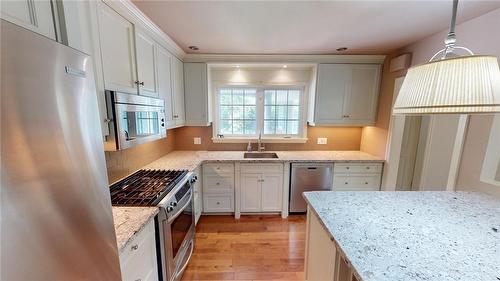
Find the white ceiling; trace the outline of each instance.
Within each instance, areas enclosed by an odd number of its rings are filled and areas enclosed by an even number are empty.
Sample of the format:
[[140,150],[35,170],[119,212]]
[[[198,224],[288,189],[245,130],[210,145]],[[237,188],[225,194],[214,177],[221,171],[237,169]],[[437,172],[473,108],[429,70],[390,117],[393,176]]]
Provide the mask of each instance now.
[[[132,0],[136,5],[162,29],[187,53],[238,54],[335,54],[337,48],[346,46],[349,50],[343,53],[355,54],[384,54],[447,28],[449,24],[451,13],[451,1],[315,1],[166,1]],[[500,7],[500,1],[460,1],[457,22],[465,21]],[[196,52],[188,49],[189,45],[196,45],[201,49]]]

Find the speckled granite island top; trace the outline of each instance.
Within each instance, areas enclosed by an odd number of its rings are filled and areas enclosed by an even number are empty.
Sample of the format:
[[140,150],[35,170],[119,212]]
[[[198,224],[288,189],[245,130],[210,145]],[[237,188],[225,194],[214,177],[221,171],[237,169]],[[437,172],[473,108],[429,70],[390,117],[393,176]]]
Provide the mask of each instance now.
[[120,254],[124,250],[129,243],[155,216],[160,210],[156,207],[112,207],[115,230],[117,241],[118,249]]
[[451,192],[308,192],[303,194],[310,206],[319,217],[326,229],[363,281],[400,281],[404,280],[449,281],[463,280],[472,281],[486,280],[493,281],[500,280],[500,200],[481,193]]
[[270,158],[260,159],[254,159],[244,158],[245,151],[174,151],[151,163],[145,166],[144,169],[186,169],[192,171],[203,162],[229,162],[233,161],[244,162],[331,162],[340,161],[344,162],[349,161],[384,162],[383,159],[367,153],[359,151],[264,151],[267,152],[275,152],[279,157],[275,159]]

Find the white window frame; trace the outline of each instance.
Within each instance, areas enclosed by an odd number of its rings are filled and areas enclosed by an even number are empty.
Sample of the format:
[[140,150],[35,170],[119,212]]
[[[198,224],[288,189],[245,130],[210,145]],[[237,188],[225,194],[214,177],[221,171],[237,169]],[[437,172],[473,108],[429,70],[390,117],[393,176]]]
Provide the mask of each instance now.
[[[255,85],[247,84],[243,85],[239,84],[221,84],[215,86],[215,97],[213,98],[214,108],[213,112],[214,116],[212,141],[216,143],[245,143],[249,141],[253,142],[257,140],[259,136],[259,132],[262,132],[261,138],[264,143],[305,143],[307,140],[307,102],[308,96],[306,90],[306,85],[302,83],[296,83],[298,84],[268,85]],[[256,121],[256,135],[227,135],[222,138],[218,136],[220,127],[220,100],[219,96],[220,90],[225,88],[238,89],[257,89],[256,100],[256,112],[257,116]],[[264,134],[263,130],[264,118],[264,90],[279,90],[281,89],[286,90],[298,90],[301,92],[299,118],[299,131],[297,135],[284,134],[276,135],[272,135]]]

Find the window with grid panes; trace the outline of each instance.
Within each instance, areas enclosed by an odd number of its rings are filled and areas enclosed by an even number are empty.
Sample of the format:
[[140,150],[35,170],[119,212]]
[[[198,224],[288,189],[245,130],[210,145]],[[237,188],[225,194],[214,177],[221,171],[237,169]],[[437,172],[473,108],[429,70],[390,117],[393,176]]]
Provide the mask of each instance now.
[[220,137],[255,137],[262,133],[263,137],[274,138],[278,138],[282,137],[289,138],[299,137],[302,132],[301,128],[304,122],[301,110],[302,90],[298,88],[274,88],[270,87],[240,88],[223,87],[218,90],[218,104],[217,135]]
[[280,89],[274,90],[264,90],[264,116],[263,120],[264,124],[263,129],[264,127],[263,133],[266,135],[295,135],[299,134],[300,124],[300,91],[295,89],[285,90],[287,89]]
[[222,88],[219,93],[219,134],[226,136],[234,136],[257,135],[257,126],[256,101],[257,89]]

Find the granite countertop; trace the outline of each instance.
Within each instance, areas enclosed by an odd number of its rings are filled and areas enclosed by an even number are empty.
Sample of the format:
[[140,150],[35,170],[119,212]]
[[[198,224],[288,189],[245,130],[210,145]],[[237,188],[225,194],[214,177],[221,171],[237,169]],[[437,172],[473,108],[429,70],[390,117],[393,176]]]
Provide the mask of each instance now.
[[481,193],[459,192],[307,192],[303,195],[313,210],[319,217],[329,234],[350,262],[362,281],[424,280],[428,281],[487,280],[500,280],[500,200]]
[[117,242],[119,253],[122,253],[131,240],[154,218],[159,211],[158,207],[112,207],[115,230]]
[[[229,161],[248,162],[301,162],[305,161],[310,162],[344,162],[351,161],[384,162],[383,159],[361,151],[275,151],[279,158],[275,159],[253,159],[243,158],[245,151],[174,151],[147,165],[142,169],[185,169],[192,171],[203,162],[225,162]],[[274,152],[272,151],[264,151],[267,152]]]

